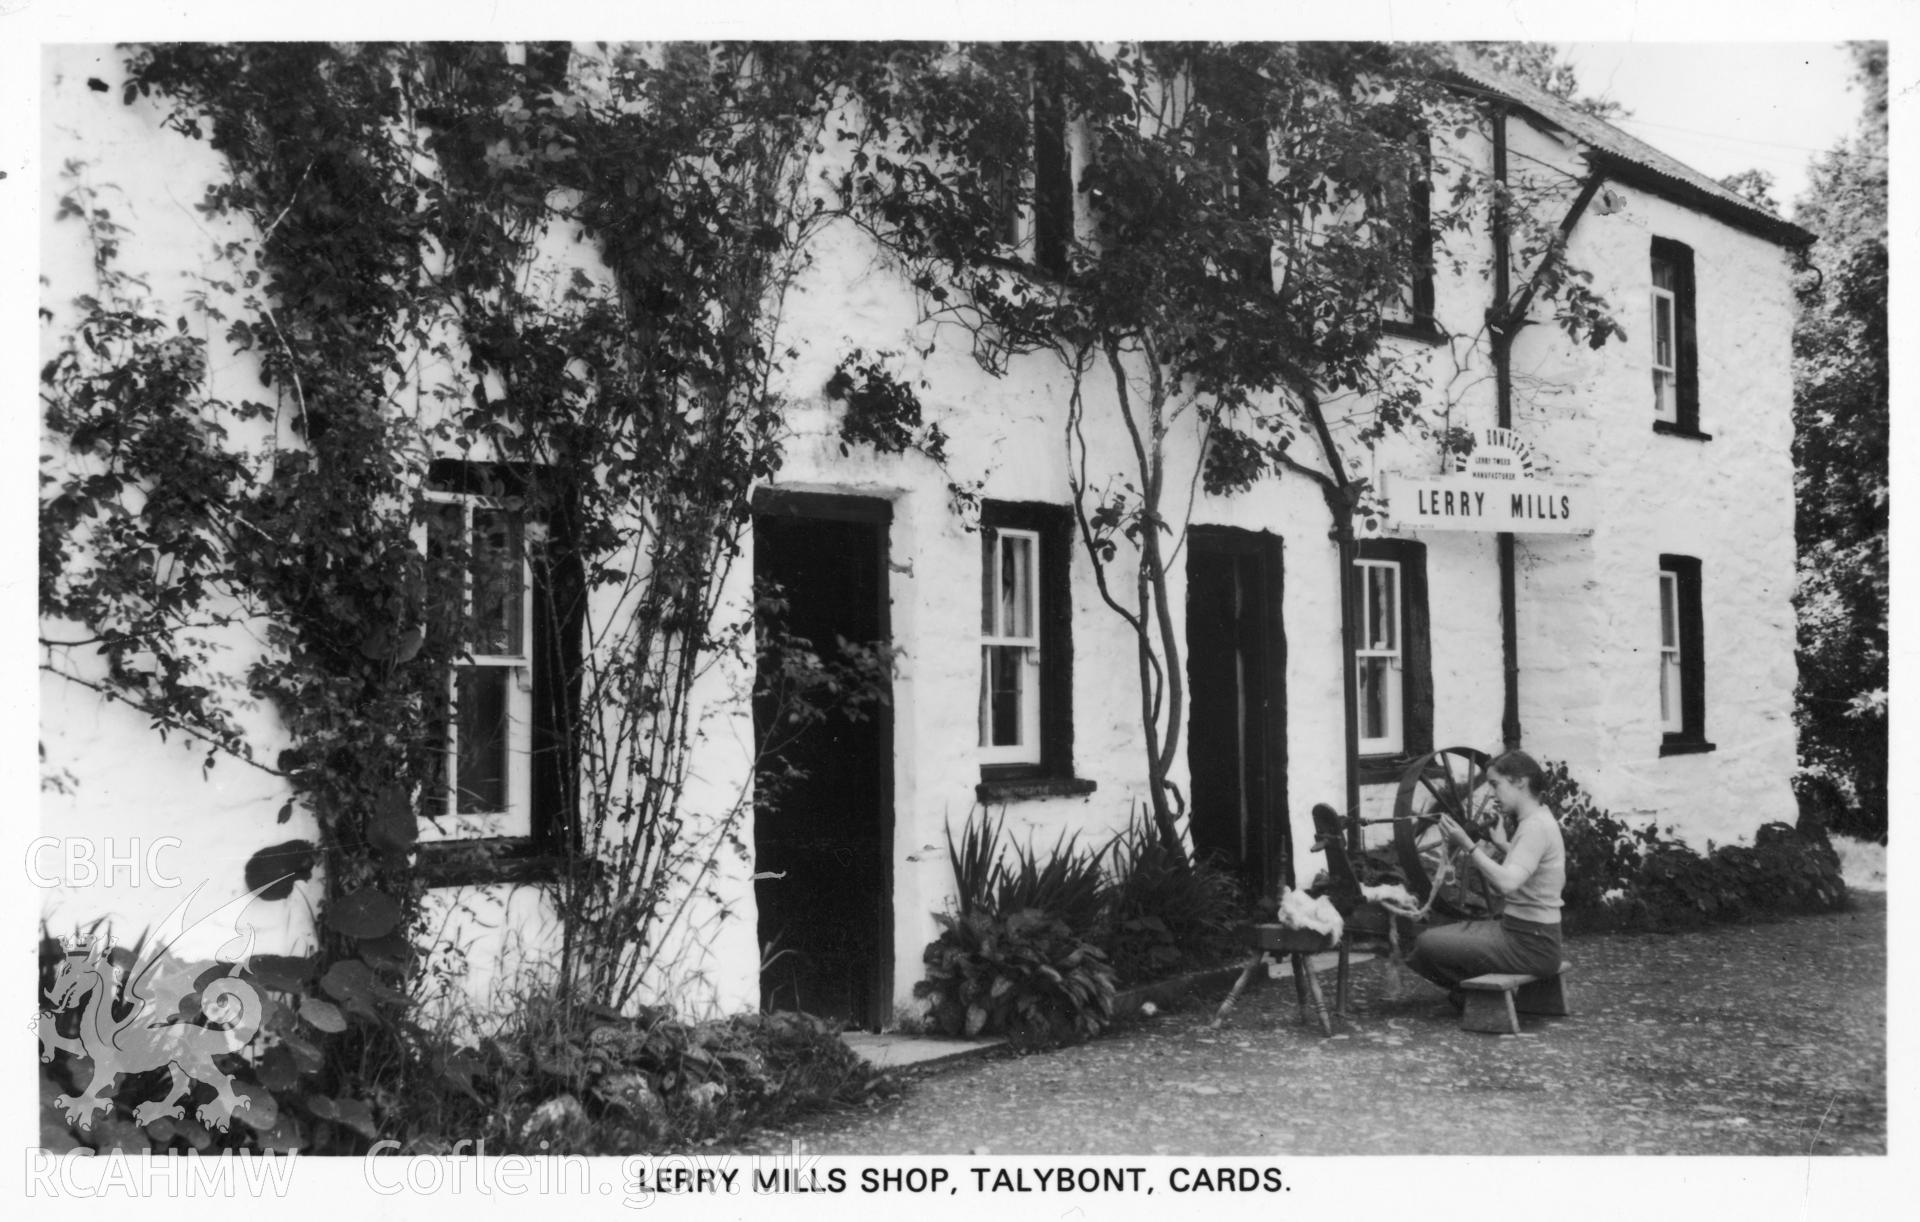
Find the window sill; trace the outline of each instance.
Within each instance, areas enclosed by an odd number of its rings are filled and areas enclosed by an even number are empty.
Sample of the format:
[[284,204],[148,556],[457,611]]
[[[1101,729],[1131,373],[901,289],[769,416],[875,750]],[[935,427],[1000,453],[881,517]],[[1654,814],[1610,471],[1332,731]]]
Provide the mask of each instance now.
[[1357,762],[1358,783],[1363,784],[1397,784],[1407,767],[1429,752],[1406,752],[1394,755],[1362,756]]
[[1662,757],[1677,755],[1700,754],[1717,750],[1716,744],[1700,739],[1670,737],[1662,741],[1659,753]]
[[1445,341],[1445,335],[1431,318],[1411,320],[1383,319],[1380,324],[1382,334],[1436,345]]
[[981,780],[975,787],[976,798],[983,806],[1056,797],[1076,797],[1089,795],[1096,791],[1097,785],[1095,781],[1070,777],[1055,777],[994,778]]
[[1674,422],[1655,419],[1653,423],[1653,431],[1658,434],[1705,442],[1712,439],[1712,435],[1699,431],[1696,427]]
[[426,887],[447,887],[498,884],[517,885],[551,883],[559,880],[565,872],[565,859],[558,854],[536,852],[533,842],[525,839],[474,839],[461,841],[438,841],[419,845],[415,857],[415,872]]

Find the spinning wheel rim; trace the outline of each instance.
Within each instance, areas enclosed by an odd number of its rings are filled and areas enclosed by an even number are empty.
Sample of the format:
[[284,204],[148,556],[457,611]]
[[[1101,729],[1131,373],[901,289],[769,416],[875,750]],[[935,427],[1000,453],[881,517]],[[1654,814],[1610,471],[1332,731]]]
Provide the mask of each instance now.
[[[1444,810],[1464,825],[1486,826],[1492,820],[1479,817],[1487,808],[1487,770],[1492,757],[1486,752],[1467,746],[1452,746],[1417,757],[1402,771],[1394,801],[1394,850],[1408,889],[1424,904],[1432,894],[1434,877],[1448,848],[1438,830],[1438,814]],[[1456,916],[1470,915],[1459,906],[1447,902],[1444,892],[1434,907]],[[1429,804],[1417,811],[1414,804],[1423,800]]]

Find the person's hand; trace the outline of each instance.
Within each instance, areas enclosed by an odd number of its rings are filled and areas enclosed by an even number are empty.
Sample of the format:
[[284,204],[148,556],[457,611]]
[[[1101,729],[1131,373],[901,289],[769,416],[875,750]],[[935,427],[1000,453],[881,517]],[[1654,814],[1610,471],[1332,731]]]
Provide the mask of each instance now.
[[1450,843],[1462,848],[1470,848],[1473,843],[1472,839],[1456,821],[1449,815],[1443,812],[1439,815],[1438,824],[1443,834]]

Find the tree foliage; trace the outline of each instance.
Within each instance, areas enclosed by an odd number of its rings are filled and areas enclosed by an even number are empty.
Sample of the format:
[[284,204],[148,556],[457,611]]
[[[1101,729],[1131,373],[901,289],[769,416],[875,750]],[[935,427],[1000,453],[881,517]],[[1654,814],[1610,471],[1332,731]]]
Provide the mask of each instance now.
[[1875,43],[1852,46],[1864,102],[1857,134],[1814,161],[1809,191],[1797,202],[1795,220],[1819,236],[1799,289],[1795,339],[1795,436],[1800,680],[1797,713],[1807,785],[1841,807],[1838,826],[1871,836],[1887,831],[1889,566],[1888,137],[1887,46]]
[[[777,336],[782,298],[829,213],[808,170],[837,93],[838,51],[694,44],[574,56],[562,46],[420,45],[283,43],[132,47],[124,100],[156,99],[171,133],[210,144],[227,168],[198,207],[235,239],[214,250],[184,315],[118,263],[131,235],[77,165],[61,217],[84,226],[96,274],[42,372],[46,446],[40,520],[43,669],[129,705],[226,756],[284,776],[316,835],[271,849],[272,869],[324,876],[323,950],[269,987],[348,1005],[346,1031],[275,1030],[330,1108],[337,1093],[382,1112],[398,1105],[422,1043],[401,989],[431,986],[419,956],[450,949],[407,934],[424,883],[417,825],[439,776],[448,668],[465,650],[446,604],[469,560],[462,546],[422,551],[432,461],[467,456],[516,475],[490,490],[529,515],[528,556],[555,622],[581,621],[578,642],[549,654],[562,703],[564,827],[540,847],[566,938],[556,967],[561,1001],[620,1006],[672,984],[675,947],[698,946],[727,911],[712,882],[740,838],[752,793],[700,807],[686,798],[690,753],[705,732],[692,689],[721,657],[752,663],[751,617],[722,614],[722,590],[751,518],[751,490],[778,468],[784,434]],[[256,758],[243,713],[255,701],[273,706],[293,744],[272,759]],[[213,355],[257,361],[260,400],[225,398],[239,382],[210,373]],[[555,260],[542,252],[556,240],[576,242],[587,257]],[[485,846],[455,846],[485,877]],[[373,896],[382,921],[349,919]]]
[[[1337,524],[1344,524],[1365,486],[1348,475],[1358,457],[1336,451],[1324,408],[1341,410],[1359,446],[1430,428],[1437,400],[1418,362],[1384,340],[1401,321],[1432,329],[1432,319],[1407,318],[1412,284],[1437,265],[1459,269],[1480,253],[1465,237],[1498,203],[1516,235],[1514,254],[1531,277],[1515,301],[1548,305],[1558,326],[1596,345],[1618,331],[1550,223],[1577,184],[1492,183],[1489,168],[1458,150],[1481,125],[1476,106],[1446,83],[1450,51],[1416,44],[1133,43],[1110,46],[1001,44],[902,49],[859,95],[866,126],[842,134],[855,148],[839,187],[853,212],[906,268],[930,317],[966,326],[982,364],[997,372],[1022,353],[1051,353],[1071,378],[1066,437],[1071,496],[1102,600],[1134,632],[1151,812],[1170,846],[1185,802],[1170,781],[1184,722],[1184,665],[1166,578],[1196,495],[1228,495],[1287,472],[1316,481]],[[1064,194],[1052,196],[1037,170],[1044,145],[1070,131],[1079,171]],[[1097,468],[1088,433],[1126,438],[1131,460],[1117,470]],[[1171,469],[1166,441],[1186,429],[1204,458],[1193,471]],[[1048,213],[1066,237],[1052,260],[1040,234]],[[1503,301],[1488,312],[1513,331],[1527,322]]]

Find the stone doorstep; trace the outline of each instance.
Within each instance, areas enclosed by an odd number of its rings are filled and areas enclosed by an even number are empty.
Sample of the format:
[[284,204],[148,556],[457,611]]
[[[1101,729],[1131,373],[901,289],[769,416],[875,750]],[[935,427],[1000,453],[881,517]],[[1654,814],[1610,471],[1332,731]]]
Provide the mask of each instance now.
[[1005,1040],[1000,1036],[971,1040],[890,1032],[845,1031],[839,1036],[844,1043],[871,1066],[881,1069],[955,1061],[985,1054],[1004,1045]]
[[[841,1040],[871,1066],[881,1069],[955,1061],[992,1052],[1006,1043],[1002,1037],[970,1040],[889,1032],[842,1031]],[[1112,1009],[1116,1018],[1133,1016],[1148,1002],[1163,1007],[1186,996],[1230,989],[1246,966],[1243,962],[1200,971],[1116,992]],[[1282,955],[1255,978],[1283,979],[1292,977],[1290,956]],[[1338,952],[1322,952],[1309,956],[1310,969],[1317,974],[1337,967]],[[1362,952],[1349,954],[1350,964],[1364,963],[1375,956]]]

